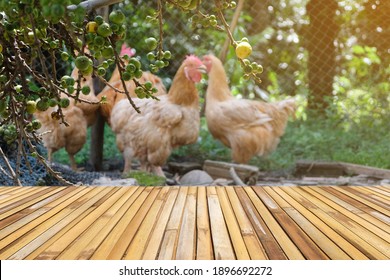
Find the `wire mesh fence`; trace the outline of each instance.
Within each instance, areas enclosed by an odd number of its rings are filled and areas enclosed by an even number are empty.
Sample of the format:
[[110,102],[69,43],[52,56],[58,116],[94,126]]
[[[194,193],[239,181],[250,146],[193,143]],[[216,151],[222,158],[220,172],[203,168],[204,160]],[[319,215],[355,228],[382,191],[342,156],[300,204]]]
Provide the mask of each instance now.
[[[225,63],[233,92],[247,98],[275,99],[285,95],[297,95],[311,109],[326,111],[330,106],[343,118],[354,122],[365,114],[371,119],[388,115],[390,84],[389,80],[390,66],[390,2],[382,0],[346,0],[342,1],[300,0],[245,0],[241,11],[238,24],[233,33],[236,40],[248,36],[253,48],[251,59],[263,65],[264,69],[261,86],[242,80],[242,71],[236,60],[233,48],[229,48]],[[224,34],[188,15],[183,15],[176,9],[165,9],[164,14],[164,47],[171,50],[174,58],[168,68],[158,74],[166,77],[167,86],[185,54],[194,53],[201,55],[211,52],[220,56],[226,38]],[[139,55],[144,55],[142,45],[145,34],[158,36],[158,27],[145,21],[141,26],[139,21],[145,13],[153,13],[153,6],[141,8],[144,1],[126,1],[122,4],[129,16],[130,23],[133,27],[127,38],[128,42],[137,49]],[[212,14],[212,4],[203,3],[201,8]],[[231,22],[235,11],[226,11],[226,19]]]

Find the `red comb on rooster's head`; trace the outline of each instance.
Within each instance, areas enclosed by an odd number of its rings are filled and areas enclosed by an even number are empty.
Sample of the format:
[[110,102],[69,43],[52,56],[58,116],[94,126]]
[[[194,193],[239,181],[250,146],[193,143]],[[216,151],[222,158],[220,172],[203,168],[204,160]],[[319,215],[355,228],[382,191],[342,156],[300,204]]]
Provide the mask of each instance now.
[[191,54],[192,55],[187,55],[185,61],[187,63],[191,63],[201,66],[199,65],[203,65],[202,60],[201,62],[200,58],[195,55]]
[[200,82],[200,81],[202,77],[202,73],[206,73],[206,68],[202,61],[196,56],[194,55],[188,55],[185,60],[183,64],[184,66],[184,71],[187,78],[188,79],[196,83]]
[[128,55],[130,57],[134,56],[135,55],[135,51],[131,48],[126,46],[126,44],[123,44],[121,48],[120,54],[121,56]]

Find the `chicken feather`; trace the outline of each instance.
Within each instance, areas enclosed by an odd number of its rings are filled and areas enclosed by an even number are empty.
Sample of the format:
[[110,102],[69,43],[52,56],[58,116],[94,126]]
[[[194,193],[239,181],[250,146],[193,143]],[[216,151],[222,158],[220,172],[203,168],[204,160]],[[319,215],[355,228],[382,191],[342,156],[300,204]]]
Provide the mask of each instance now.
[[213,137],[221,141],[223,144],[231,149],[233,161],[239,163],[246,163],[255,155],[261,156],[266,155],[276,149],[281,137],[284,133],[288,119],[295,111],[295,103],[294,99],[288,99],[280,102],[268,103],[258,101],[235,98],[231,93],[229,87],[226,74],[222,63],[218,58],[213,55],[208,55],[204,57],[203,61],[208,69],[208,85],[206,95],[206,105],[205,112],[208,128]]
[[172,150],[176,147],[193,143],[197,140],[199,131],[200,120],[199,113],[199,98],[195,84],[201,80],[201,72],[205,72],[205,67],[197,57],[193,56],[189,56],[184,61],[177,72],[175,76],[168,94],[159,96],[159,100],[133,98],[133,101],[142,113],[138,113],[134,110],[126,99],[120,101],[113,107],[111,115],[111,126],[116,136],[118,149],[122,152],[125,159],[124,174],[131,170],[131,161],[134,156],[140,160],[142,170],[152,172],[158,175],[164,176],[161,166],[165,163]]

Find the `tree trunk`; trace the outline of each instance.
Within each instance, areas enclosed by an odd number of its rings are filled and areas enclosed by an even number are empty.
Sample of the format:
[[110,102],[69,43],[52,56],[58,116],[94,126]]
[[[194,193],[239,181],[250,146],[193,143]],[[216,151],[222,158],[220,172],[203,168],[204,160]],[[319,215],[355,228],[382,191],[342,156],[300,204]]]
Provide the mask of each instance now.
[[310,24],[306,34],[307,49],[309,53],[308,64],[308,75],[310,95],[308,101],[308,109],[324,116],[326,110],[329,105],[330,98],[332,97],[333,81],[336,70],[336,63],[335,61],[336,51],[334,43],[339,31],[339,26],[336,20],[336,12],[338,5],[336,1],[311,0],[307,5],[307,12],[310,20]]
[[[105,121],[101,114],[99,109],[97,112],[97,116],[95,124],[91,128],[91,138],[90,155],[89,164],[92,171],[101,171],[102,169],[103,156],[104,136],[104,129]],[[99,94],[104,87],[104,83],[99,80],[96,76],[93,80],[93,84],[94,90],[96,95]],[[108,7],[98,9],[97,13],[108,19],[108,15],[109,9]]]

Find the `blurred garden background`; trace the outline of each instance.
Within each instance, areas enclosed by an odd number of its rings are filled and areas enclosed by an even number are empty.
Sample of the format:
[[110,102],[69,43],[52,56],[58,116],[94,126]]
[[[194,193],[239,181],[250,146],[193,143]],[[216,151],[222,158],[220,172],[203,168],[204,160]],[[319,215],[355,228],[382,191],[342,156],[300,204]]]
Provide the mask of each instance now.
[[[232,22],[235,13],[239,14],[237,25],[233,32],[235,40],[246,36],[254,48],[250,59],[263,65],[262,83],[258,86],[252,81],[243,79],[243,73],[231,46],[224,51],[227,38],[225,33],[220,32],[209,26],[207,22],[194,22],[192,16],[175,9],[164,10],[164,48],[171,50],[173,58],[169,66],[158,73],[168,88],[177,69],[185,55],[192,53],[201,56],[210,52],[223,58],[233,92],[238,97],[269,101],[280,100],[292,95],[298,100],[299,106],[295,119],[290,121],[285,134],[275,152],[268,157],[254,159],[250,162],[264,170],[291,168],[297,160],[313,160],[340,161],[390,169],[390,1],[380,0],[348,0],[344,1],[300,0],[247,0],[238,2],[237,8],[226,15],[228,22]],[[136,55],[146,60],[147,51],[144,46],[145,34],[158,37],[158,24],[144,20],[155,11],[153,4],[147,5],[142,0],[125,1],[116,5],[126,13],[129,27],[126,39],[127,44],[136,50]],[[202,117],[202,125],[198,143],[174,150],[170,160],[230,160],[230,151],[208,134],[206,122]],[[116,148],[114,136],[106,124],[103,153],[103,160],[122,157]],[[90,137],[87,145],[77,154],[76,160],[80,165],[88,164],[91,152]],[[67,164],[67,156],[64,150],[56,153],[55,160]],[[206,77],[198,88],[203,98],[208,82]]]

